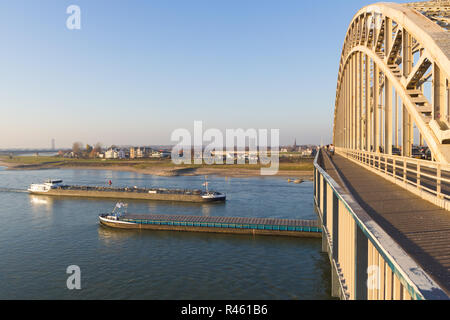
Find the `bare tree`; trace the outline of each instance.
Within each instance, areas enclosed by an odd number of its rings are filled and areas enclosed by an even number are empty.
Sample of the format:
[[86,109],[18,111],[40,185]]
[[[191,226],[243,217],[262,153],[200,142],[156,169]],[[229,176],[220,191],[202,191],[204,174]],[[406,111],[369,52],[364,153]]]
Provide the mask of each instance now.
[[99,142],[97,142],[94,147],[94,151],[97,152],[101,153],[99,152],[101,152],[103,147],[101,143]]
[[81,155],[82,149],[82,143],[80,142],[74,142],[72,148],[72,152],[76,155]]

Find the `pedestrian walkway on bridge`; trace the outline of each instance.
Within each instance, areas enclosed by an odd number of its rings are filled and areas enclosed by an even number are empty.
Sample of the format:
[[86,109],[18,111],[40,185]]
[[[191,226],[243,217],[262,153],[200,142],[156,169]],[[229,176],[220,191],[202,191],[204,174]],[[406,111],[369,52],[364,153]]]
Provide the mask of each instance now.
[[323,167],[330,176],[340,184],[344,182],[344,186],[364,210],[401,246],[403,250],[411,256],[422,269],[428,273],[448,294],[450,290],[450,212],[435,205],[404,189],[340,155],[336,154],[330,159],[327,155],[323,157]]

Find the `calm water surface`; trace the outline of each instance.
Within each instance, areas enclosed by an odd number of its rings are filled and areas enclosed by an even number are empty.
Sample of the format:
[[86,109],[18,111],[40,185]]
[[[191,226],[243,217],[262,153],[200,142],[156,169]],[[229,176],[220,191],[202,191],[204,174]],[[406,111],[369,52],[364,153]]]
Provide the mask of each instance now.
[[[320,253],[321,245],[320,239],[300,239],[279,237],[190,233],[157,231],[129,231],[112,229],[98,225],[98,213],[112,210],[117,201],[74,198],[58,198],[30,195],[23,191],[29,184],[40,182],[48,178],[62,178],[66,184],[105,185],[110,178],[115,186],[164,187],[200,189],[204,180],[204,176],[161,177],[128,172],[91,170],[7,171],[0,166],[0,299],[330,299],[330,270],[326,255]],[[128,201],[130,213],[184,214],[189,215],[315,219],[312,198],[312,181],[300,185],[289,183],[283,178],[228,178],[209,176],[210,189],[227,192],[226,204],[181,204],[166,202]],[[81,290],[68,290],[66,268],[70,265],[78,265],[81,270]]]

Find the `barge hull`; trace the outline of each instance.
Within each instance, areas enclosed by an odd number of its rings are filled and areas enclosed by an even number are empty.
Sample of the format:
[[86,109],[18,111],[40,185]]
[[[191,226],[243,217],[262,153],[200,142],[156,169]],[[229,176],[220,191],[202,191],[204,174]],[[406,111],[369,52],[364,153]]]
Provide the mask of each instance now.
[[304,231],[271,230],[257,229],[253,228],[249,229],[237,228],[211,227],[203,226],[163,224],[164,222],[160,224],[131,223],[124,221],[116,221],[110,220],[100,217],[99,221],[103,225],[109,227],[123,229],[155,230],[164,231],[198,232],[217,233],[239,234],[248,235],[257,235],[280,236],[319,238],[321,238],[320,229],[315,227],[311,228],[306,226]]
[[145,200],[168,201],[176,201],[185,202],[202,203],[218,201],[224,201],[224,199],[216,199],[204,198],[200,195],[186,194],[176,194],[154,193],[143,193],[125,192],[103,191],[70,190],[51,190],[47,192],[30,192],[30,194],[52,196],[75,197],[105,198],[118,199],[128,199]]

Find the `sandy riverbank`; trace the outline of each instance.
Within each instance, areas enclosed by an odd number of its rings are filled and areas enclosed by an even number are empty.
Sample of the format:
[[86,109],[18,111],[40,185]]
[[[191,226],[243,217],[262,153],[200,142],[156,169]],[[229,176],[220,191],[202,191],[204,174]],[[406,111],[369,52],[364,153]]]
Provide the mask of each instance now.
[[[153,167],[141,169],[130,167],[109,166],[103,167],[75,166],[77,167],[64,167],[61,169],[87,169],[106,170],[129,171],[152,175],[165,176],[187,176],[208,175],[212,175],[232,177],[250,177],[261,176],[260,170],[237,168],[204,168],[206,167],[198,168],[163,168]],[[275,176],[289,177],[293,178],[312,179],[313,175],[313,171],[303,171],[283,170],[278,172]]]
[[[164,176],[185,176],[208,175],[213,175],[231,177],[252,177],[261,176],[260,170],[255,169],[233,168],[210,168],[206,167],[192,168],[162,167],[158,166],[143,168],[137,168],[130,166],[83,166],[79,165],[71,166],[55,166],[42,164],[30,165],[26,165],[14,164],[0,161],[0,166],[4,166],[11,170],[34,170],[57,169],[109,170],[134,172],[153,175]],[[294,178],[299,178],[307,180],[312,180],[313,172],[311,171],[283,170],[279,170],[275,176]]]
[[0,161],[0,167],[3,167],[1,166],[9,168],[14,167],[14,166],[9,163],[4,162]]

